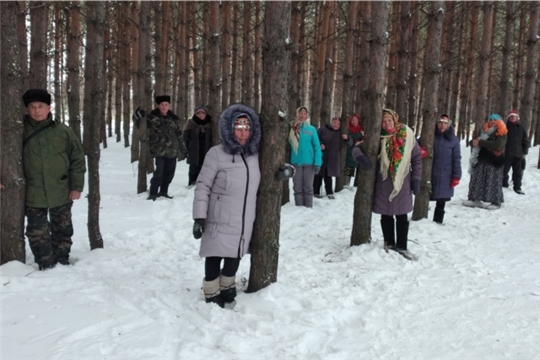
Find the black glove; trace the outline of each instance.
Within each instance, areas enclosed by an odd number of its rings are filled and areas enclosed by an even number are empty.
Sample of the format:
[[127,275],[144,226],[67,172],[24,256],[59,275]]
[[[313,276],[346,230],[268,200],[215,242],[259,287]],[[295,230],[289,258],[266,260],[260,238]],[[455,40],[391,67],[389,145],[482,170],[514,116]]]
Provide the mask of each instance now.
[[319,172],[321,168],[320,166],[314,166],[314,173],[316,176]]
[[201,238],[203,233],[204,233],[205,224],[206,220],[204,219],[196,219],[194,220],[193,231],[193,235],[195,239],[199,239]]
[[276,180],[281,181],[285,181],[293,177],[294,175],[296,170],[295,170],[294,166],[291,165],[287,163],[285,163],[280,166],[279,170],[275,173],[275,176]]
[[138,107],[135,111],[132,117],[133,117],[134,122],[135,120],[139,120],[145,116],[145,111],[142,109],[141,109]]
[[418,180],[412,180],[411,183],[411,189],[414,195],[417,196],[419,194],[420,188],[420,181]]

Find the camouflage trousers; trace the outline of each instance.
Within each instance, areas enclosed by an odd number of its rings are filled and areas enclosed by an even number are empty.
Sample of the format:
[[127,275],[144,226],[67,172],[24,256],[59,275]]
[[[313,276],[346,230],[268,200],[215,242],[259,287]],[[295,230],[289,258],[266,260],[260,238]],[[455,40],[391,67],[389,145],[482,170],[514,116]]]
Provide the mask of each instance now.
[[[56,264],[57,262],[64,263],[68,261],[72,243],[73,227],[71,217],[72,202],[57,207],[48,209],[42,208],[26,207],[25,212],[27,219],[26,235],[36,263],[47,266]],[[50,215],[50,222],[47,216]]]

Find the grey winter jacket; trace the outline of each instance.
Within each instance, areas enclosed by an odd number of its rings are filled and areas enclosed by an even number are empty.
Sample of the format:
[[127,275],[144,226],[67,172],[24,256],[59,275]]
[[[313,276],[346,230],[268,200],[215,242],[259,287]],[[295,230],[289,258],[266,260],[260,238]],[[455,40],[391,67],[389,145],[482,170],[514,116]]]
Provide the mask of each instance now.
[[[193,219],[206,219],[205,227],[201,241],[200,257],[219,257],[242,258],[248,251],[253,229],[253,225],[256,215],[256,205],[257,193],[260,181],[260,173],[258,156],[261,133],[259,119],[253,110],[241,104],[234,104],[225,109],[221,115],[219,121],[220,136],[222,143],[211,148],[206,156],[197,181],[193,206]],[[250,137],[246,146],[241,146],[236,139],[232,127],[231,120],[236,113],[247,113],[251,118],[251,130]]]
[[[401,190],[393,200],[389,202],[389,197],[393,190],[393,186],[390,174],[389,174],[384,182],[380,173],[378,170],[376,179],[374,197],[373,212],[382,215],[399,215],[406,214],[412,211],[413,207],[411,183],[412,180],[420,180],[422,175],[422,166],[421,151],[417,142],[412,150],[411,161],[411,171],[405,178]],[[374,169],[379,169],[379,165],[378,163]],[[416,141],[414,138],[410,140]]]
[[431,200],[446,199],[451,199],[454,194],[454,189],[450,187],[451,182],[453,178],[461,179],[462,174],[461,163],[461,155],[459,139],[455,135],[454,128],[451,125],[445,132],[441,133],[437,127],[435,131],[433,150],[433,160],[431,182],[432,187]]

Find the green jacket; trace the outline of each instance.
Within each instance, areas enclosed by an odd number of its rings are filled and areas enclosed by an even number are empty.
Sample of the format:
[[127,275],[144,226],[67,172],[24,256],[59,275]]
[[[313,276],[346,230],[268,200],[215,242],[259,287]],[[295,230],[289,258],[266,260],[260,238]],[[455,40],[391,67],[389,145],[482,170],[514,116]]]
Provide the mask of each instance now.
[[[82,192],[84,185],[84,176],[86,169],[84,153],[80,142],[71,129],[62,123],[54,122],[53,124],[32,138],[23,147],[23,162],[26,181],[26,205],[30,207],[43,208],[52,208],[72,202],[69,198],[70,191],[74,190]],[[24,116],[24,135],[25,139],[37,129],[48,125],[53,122],[51,113],[46,120],[38,122],[28,116]]]
[[182,135],[182,130],[180,120],[173,112],[169,111],[166,117],[161,115],[159,109],[155,109],[147,115],[150,154],[153,158],[160,157],[184,159],[186,151]]

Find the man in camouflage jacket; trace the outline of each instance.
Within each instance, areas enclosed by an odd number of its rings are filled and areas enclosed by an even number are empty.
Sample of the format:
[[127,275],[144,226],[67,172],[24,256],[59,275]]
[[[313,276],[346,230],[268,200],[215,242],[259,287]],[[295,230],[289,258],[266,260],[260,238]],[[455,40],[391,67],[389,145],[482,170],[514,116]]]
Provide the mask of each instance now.
[[29,244],[40,270],[51,268],[58,264],[69,265],[69,256],[72,243],[73,227],[71,219],[71,210],[73,201],[79,199],[84,186],[84,175],[86,171],[84,153],[80,142],[71,129],[64,124],[54,121],[50,112],[51,95],[44,89],[30,89],[23,96],[23,100],[28,112],[24,117],[23,165],[26,182],[26,189],[25,212],[27,219],[26,235],[29,239]]
[[168,194],[168,188],[174,177],[176,166],[176,162],[185,159],[185,147],[183,141],[180,120],[170,109],[170,96],[165,95],[154,98],[158,107],[150,112],[147,117],[150,153],[155,160],[155,170],[152,178],[150,182],[150,191],[148,200],[155,200],[159,196],[171,198]]

